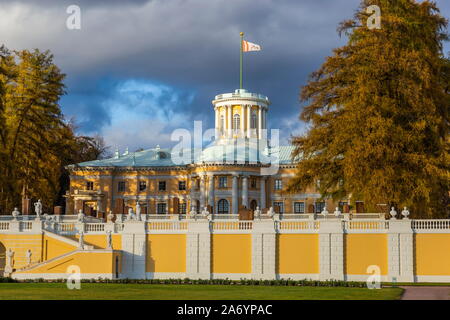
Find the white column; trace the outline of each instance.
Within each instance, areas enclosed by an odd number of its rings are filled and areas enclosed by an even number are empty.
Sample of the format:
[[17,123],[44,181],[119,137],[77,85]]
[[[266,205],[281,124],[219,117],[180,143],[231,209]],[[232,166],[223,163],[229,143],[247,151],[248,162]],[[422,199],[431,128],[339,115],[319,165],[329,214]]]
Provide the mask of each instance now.
[[242,185],[242,205],[248,208],[249,208],[248,201],[248,177],[244,176],[243,178]]
[[217,107],[214,108],[215,112],[215,139],[217,140],[219,137],[219,111]]
[[262,111],[260,105],[258,108],[258,138],[261,138],[262,122]]
[[203,174],[201,175],[200,176],[200,205],[199,212],[201,212],[205,206],[205,175]]
[[232,188],[232,213],[234,214],[238,214],[238,205],[239,207],[238,198],[238,175],[233,175]]
[[245,105],[241,105],[241,109],[240,126],[241,126],[240,131],[240,135],[243,139],[245,136]]
[[232,122],[233,118],[232,111],[232,107],[230,104],[228,107],[227,105],[228,115],[228,134],[229,138],[232,138],[233,134],[233,124]]
[[250,138],[251,122],[251,107],[250,105],[246,105],[247,119],[247,131],[246,135],[249,139]]
[[262,209],[266,208],[266,200],[265,183],[266,177],[262,176],[261,175],[260,182],[260,209]]
[[215,213],[214,202],[215,204],[214,197],[214,174],[210,173],[208,173],[209,182],[208,199],[208,204],[213,208],[213,212],[210,213]]

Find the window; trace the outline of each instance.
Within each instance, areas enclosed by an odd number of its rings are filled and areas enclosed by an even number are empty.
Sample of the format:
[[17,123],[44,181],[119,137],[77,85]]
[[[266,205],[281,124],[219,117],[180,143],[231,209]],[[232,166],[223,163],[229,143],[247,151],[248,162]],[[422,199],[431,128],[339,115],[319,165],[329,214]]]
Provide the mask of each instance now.
[[284,213],[284,203],[282,202],[273,202],[274,211],[280,213]]
[[294,213],[300,214],[305,213],[305,203],[303,202],[295,202],[294,205]]
[[178,209],[178,213],[181,214],[186,214],[186,203],[180,203]]
[[219,188],[226,188],[227,186],[227,178],[226,176],[222,176],[220,177],[219,178]]
[[253,177],[250,181],[250,186],[252,189],[256,189],[256,179],[254,178]]
[[240,130],[240,118],[239,114],[235,114],[233,120],[233,129],[236,131]]
[[179,181],[178,186],[179,190],[182,191],[186,190],[186,181]]
[[157,206],[157,214],[166,214],[166,212],[167,204],[165,203],[158,203]]
[[315,209],[316,213],[321,213],[325,207],[325,202],[316,202],[315,207],[316,211]]
[[280,179],[276,179],[275,182],[275,190],[282,190],[282,180]]
[[86,181],[86,190],[93,190],[94,188],[94,183],[92,181],[88,181],[87,183]]
[[256,129],[257,125],[257,117],[255,113],[253,112],[251,116],[251,129]]
[[166,191],[166,181],[159,181],[158,184],[158,191]]
[[147,187],[146,181],[140,181],[139,184],[139,191],[145,191]]
[[344,210],[344,206],[348,204],[346,201],[340,201],[338,204],[339,209],[342,213]]
[[228,214],[229,212],[229,204],[227,200],[225,199],[220,199],[218,203],[218,214]]
[[124,181],[119,181],[118,184],[118,192],[125,192],[126,186],[126,182]]

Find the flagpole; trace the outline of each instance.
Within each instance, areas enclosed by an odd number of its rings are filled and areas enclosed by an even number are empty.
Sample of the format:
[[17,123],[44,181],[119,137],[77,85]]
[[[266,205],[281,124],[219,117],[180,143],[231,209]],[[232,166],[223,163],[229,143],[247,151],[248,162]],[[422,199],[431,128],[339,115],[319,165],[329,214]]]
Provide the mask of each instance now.
[[241,41],[240,46],[240,89],[243,89],[243,40],[244,34],[242,31],[240,34]]

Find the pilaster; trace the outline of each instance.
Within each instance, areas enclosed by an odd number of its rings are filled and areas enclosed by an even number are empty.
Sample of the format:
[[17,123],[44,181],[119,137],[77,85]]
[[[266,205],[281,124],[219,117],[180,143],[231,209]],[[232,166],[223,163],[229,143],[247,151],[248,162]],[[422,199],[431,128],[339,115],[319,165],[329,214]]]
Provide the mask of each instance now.
[[211,234],[209,225],[209,221],[197,220],[199,221],[189,221],[188,225],[188,229],[186,237],[186,277],[193,279],[211,279]]
[[270,220],[265,221],[263,220],[253,220],[252,241],[252,279],[276,279],[276,234],[274,225],[274,221]]
[[344,234],[341,220],[334,221],[330,220],[330,221],[320,221],[319,238],[319,280],[326,280],[331,279],[338,280],[344,280]]

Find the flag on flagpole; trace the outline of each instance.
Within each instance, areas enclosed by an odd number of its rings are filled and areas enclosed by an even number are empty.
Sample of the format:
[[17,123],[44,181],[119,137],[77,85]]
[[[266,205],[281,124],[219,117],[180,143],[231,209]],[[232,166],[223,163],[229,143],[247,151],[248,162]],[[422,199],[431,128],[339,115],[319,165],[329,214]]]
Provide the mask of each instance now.
[[243,52],[257,51],[261,51],[261,46],[257,44],[252,43],[244,40],[242,40],[242,44]]

